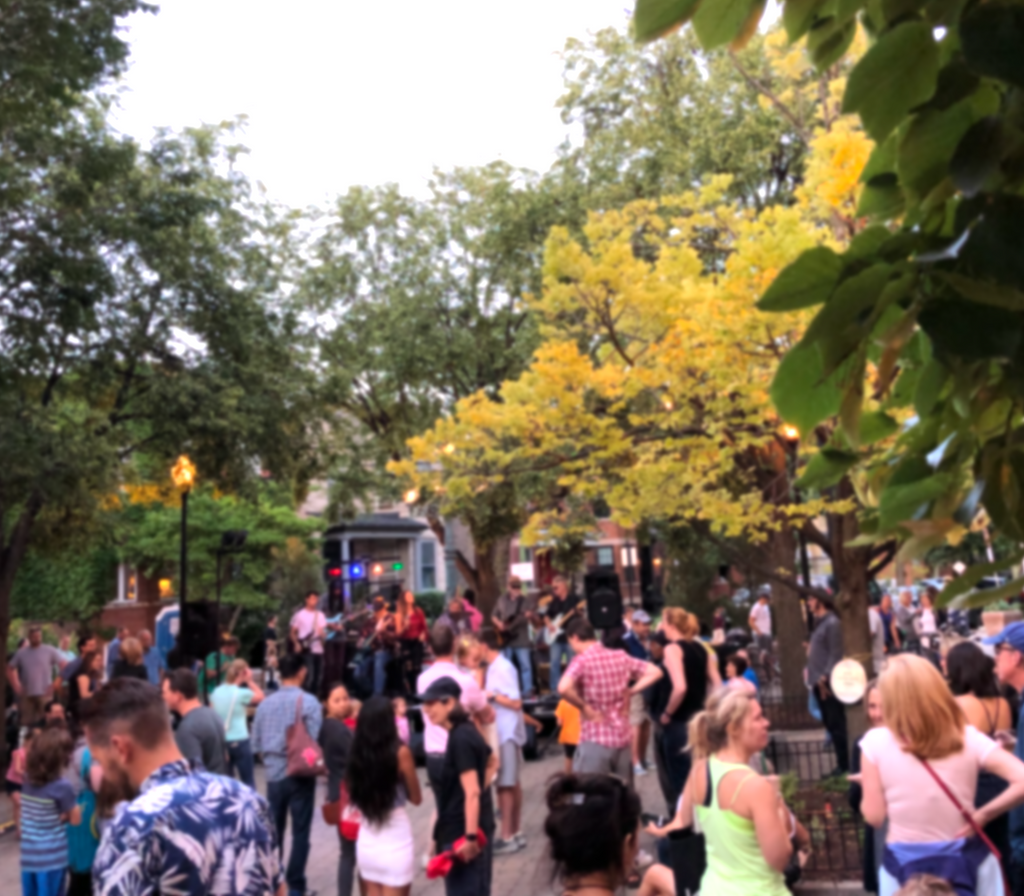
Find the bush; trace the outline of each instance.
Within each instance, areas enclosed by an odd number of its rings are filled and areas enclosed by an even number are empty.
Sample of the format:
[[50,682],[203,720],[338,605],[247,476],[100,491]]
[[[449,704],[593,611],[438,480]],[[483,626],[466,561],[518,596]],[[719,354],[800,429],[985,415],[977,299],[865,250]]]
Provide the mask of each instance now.
[[444,612],[446,600],[446,595],[444,591],[436,590],[429,590],[416,593],[415,596],[417,602],[424,611],[429,623],[433,622]]

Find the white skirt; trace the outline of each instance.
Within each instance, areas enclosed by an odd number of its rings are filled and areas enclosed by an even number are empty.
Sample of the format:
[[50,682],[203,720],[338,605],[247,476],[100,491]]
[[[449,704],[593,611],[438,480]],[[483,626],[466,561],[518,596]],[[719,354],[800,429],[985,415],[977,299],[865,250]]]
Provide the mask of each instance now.
[[415,875],[415,845],[411,822],[405,808],[399,807],[392,810],[384,824],[378,827],[367,822],[365,818],[361,821],[356,847],[357,872],[364,881],[392,887],[403,887],[411,884]]

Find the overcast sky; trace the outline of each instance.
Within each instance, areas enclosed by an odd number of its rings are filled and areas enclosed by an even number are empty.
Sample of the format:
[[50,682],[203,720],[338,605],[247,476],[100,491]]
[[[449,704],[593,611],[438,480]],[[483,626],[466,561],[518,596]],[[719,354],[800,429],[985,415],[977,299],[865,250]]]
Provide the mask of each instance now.
[[517,166],[546,170],[565,131],[554,104],[561,91],[560,52],[567,38],[626,22],[633,0],[521,0],[511,4],[480,0],[400,0],[368,3],[351,0],[297,0],[272,4],[263,0],[160,0],[160,13],[129,20],[132,59],[117,125],[144,141],[158,125],[178,127],[249,115],[243,140],[252,153],[244,168],[266,186],[271,198],[293,205],[320,203],[353,185],[398,182],[405,191],[422,194],[433,166],[481,165],[499,157]]

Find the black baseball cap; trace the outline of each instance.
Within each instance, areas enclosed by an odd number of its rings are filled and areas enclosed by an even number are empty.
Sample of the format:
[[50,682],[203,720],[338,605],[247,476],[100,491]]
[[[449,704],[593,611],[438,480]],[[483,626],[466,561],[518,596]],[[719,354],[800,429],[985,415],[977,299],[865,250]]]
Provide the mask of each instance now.
[[420,700],[425,703],[438,701],[450,698],[458,701],[461,697],[462,689],[456,680],[448,676],[444,676],[432,682],[423,693],[419,695]]

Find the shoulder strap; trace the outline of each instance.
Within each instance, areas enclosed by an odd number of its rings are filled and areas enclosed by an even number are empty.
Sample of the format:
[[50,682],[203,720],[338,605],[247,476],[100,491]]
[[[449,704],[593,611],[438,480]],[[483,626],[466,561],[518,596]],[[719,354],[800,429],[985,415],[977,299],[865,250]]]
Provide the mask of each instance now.
[[1011,891],[1002,862],[1002,855],[991,840],[977,823],[971,813],[967,811],[945,783],[938,775],[926,760],[920,759],[921,763],[943,792],[957,808],[974,833],[985,845],[999,863],[1003,879],[1004,888],[1006,896],[1010,896]]
[[979,701],[985,714],[988,727],[987,733],[989,737],[993,736],[996,730],[996,726],[998,718],[999,705],[996,706],[996,718],[994,721],[989,710],[985,699],[977,698]]

